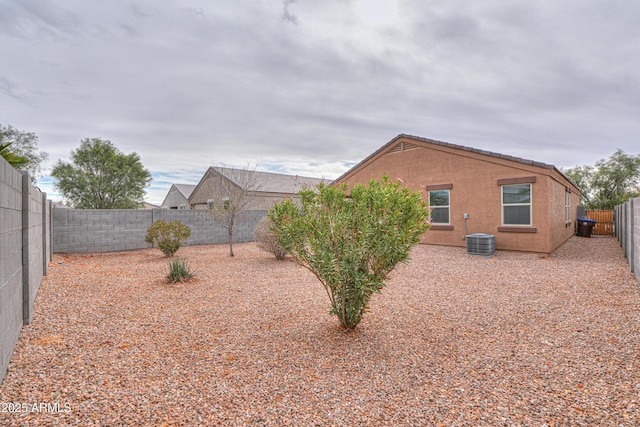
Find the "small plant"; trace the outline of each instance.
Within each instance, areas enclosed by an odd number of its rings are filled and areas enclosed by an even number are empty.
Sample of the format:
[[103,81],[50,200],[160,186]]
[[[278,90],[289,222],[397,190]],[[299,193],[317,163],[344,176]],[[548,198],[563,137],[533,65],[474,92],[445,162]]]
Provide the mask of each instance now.
[[185,282],[194,277],[194,273],[189,264],[184,260],[180,258],[176,258],[171,260],[169,264],[169,271],[167,277],[168,282],[174,284],[180,282]]
[[157,220],[152,226],[147,229],[147,234],[145,238],[145,241],[155,247],[156,243],[166,257],[172,257],[190,236],[190,228],[179,221],[166,222],[162,220]]
[[257,246],[264,251],[272,253],[279,260],[284,260],[285,256],[287,252],[278,242],[274,231],[272,230],[273,224],[271,220],[267,215],[259,221],[254,230],[254,234]]

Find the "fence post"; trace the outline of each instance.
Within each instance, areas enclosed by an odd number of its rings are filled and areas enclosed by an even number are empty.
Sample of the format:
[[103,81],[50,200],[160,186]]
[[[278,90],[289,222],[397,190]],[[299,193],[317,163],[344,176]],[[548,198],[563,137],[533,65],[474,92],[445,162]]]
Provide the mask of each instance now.
[[635,229],[634,231],[635,223],[635,212],[634,207],[636,199],[630,199],[629,202],[630,209],[629,222],[629,228],[630,232],[629,233],[630,237],[629,238],[630,242],[629,249],[629,255],[628,259],[630,267],[630,271],[634,273],[635,248]]
[[47,239],[48,236],[47,231],[47,194],[44,192],[42,192],[42,255],[43,275],[46,276],[48,272]]
[[628,202],[626,202],[621,206],[623,220],[624,224],[623,233],[623,248],[625,256],[626,258],[628,253],[627,251],[628,247],[627,246],[628,242],[627,238],[628,232],[628,215],[627,206]]
[[150,227],[154,223],[159,220],[164,220],[164,209],[154,208],[152,210],[151,208],[152,214],[151,222]]
[[29,206],[30,202],[29,193],[29,189],[30,179],[28,173],[24,171],[20,171],[22,178],[22,192],[21,196],[22,200],[22,268],[23,272],[22,279],[22,303],[23,323],[26,325],[30,324],[32,315],[29,305],[30,297],[30,261],[29,252],[30,248],[29,241],[29,231],[30,226],[29,219]]
[[620,235],[620,207],[618,204],[615,208],[614,221],[614,229],[616,237],[619,242],[619,244],[621,244]]

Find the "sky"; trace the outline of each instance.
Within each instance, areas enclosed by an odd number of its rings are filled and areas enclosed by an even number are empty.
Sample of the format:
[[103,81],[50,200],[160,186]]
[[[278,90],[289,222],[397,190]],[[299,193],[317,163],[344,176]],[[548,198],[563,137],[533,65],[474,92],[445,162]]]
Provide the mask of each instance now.
[[38,135],[39,149],[50,154],[38,186],[54,200],[61,199],[48,175],[55,161],[70,161],[70,154],[86,138],[108,139],[125,154],[136,152],[153,177],[145,200],[160,205],[172,183],[197,183],[209,166],[254,167],[258,170],[334,179],[398,135],[408,134],[549,163],[561,168],[594,164],[621,149],[628,154],[640,154],[640,2],[633,0],[565,0],[561,1],[465,0],[109,0],[0,0],[0,124]]

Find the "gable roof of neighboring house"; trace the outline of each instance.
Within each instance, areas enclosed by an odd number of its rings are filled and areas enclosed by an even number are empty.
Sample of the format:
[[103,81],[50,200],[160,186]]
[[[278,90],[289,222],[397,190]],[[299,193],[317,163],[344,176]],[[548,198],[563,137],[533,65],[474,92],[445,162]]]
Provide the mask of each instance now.
[[360,162],[354,166],[338,178],[333,182],[339,182],[366,164],[372,159],[376,157],[383,152],[387,151],[391,152],[390,148],[394,146],[400,139],[409,139],[415,141],[458,150],[484,155],[496,158],[533,166],[555,171],[564,177],[568,181],[575,186],[575,184],[558,169],[553,165],[541,162],[521,158],[509,155],[474,148],[445,142],[421,137],[404,134],[400,134]]
[[138,209],[152,209],[159,208],[162,207],[151,203],[145,202],[143,202],[142,207]]
[[196,187],[198,185],[194,184],[173,184],[174,187],[187,199],[188,199]]
[[172,195],[174,188],[186,201],[190,197],[193,191],[195,190],[196,186],[195,184],[172,184],[163,201],[161,206],[165,206],[168,198]]
[[259,187],[256,191],[267,193],[285,193],[296,194],[302,190],[316,185],[323,182],[328,182],[328,180],[318,178],[295,175],[291,175],[268,172],[212,166],[208,168],[198,186],[209,176],[211,172],[221,175],[238,186],[247,181],[247,177],[252,174]]

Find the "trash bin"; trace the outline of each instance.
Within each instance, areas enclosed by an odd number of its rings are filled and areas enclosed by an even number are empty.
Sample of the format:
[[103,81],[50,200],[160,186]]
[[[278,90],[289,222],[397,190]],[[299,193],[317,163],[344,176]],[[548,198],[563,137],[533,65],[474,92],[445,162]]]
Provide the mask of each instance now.
[[597,221],[591,219],[581,218],[577,220],[577,231],[576,235],[584,237],[591,237],[592,232],[595,225]]

